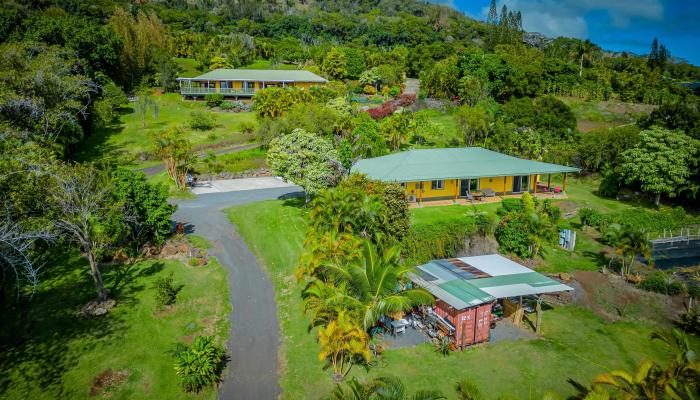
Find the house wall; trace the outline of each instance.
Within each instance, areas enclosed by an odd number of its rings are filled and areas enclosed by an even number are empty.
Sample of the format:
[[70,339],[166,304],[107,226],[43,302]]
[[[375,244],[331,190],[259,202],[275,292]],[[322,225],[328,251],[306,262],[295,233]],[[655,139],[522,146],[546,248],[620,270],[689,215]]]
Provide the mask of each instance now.
[[[431,181],[422,181],[423,185],[423,189],[419,191],[420,182],[406,182],[405,191],[407,195],[415,195],[417,200],[431,200],[455,198],[459,196],[459,184],[460,180],[456,179],[448,179],[444,181],[444,189],[432,189]],[[504,190],[504,182],[506,194],[511,194],[513,186],[513,176],[503,177],[479,178],[479,191],[488,188],[492,189],[497,194],[503,194]],[[529,191],[534,192],[535,182],[541,177],[538,175],[533,175],[529,177],[531,182]]]

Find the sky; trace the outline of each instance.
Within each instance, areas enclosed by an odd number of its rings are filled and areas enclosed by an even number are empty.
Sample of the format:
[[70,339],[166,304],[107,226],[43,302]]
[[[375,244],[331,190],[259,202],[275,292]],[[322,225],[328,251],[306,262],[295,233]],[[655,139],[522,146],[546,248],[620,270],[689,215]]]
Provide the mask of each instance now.
[[[538,32],[550,37],[562,36],[589,39],[606,50],[619,51],[625,50],[638,54],[648,54],[651,42],[655,36],[669,49],[672,55],[686,60],[700,66],[700,0],[497,0],[498,12],[505,3],[509,10],[521,10],[523,17],[523,28],[527,31]],[[434,3],[447,4],[478,20],[485,20],[491,0],[433,0]]]

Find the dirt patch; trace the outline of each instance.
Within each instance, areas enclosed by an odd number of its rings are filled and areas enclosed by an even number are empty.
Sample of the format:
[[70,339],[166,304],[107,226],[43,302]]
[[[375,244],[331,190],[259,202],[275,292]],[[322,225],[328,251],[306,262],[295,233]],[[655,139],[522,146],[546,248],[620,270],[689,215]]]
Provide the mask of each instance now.
[[621,124],[623,123],[616,124],[612,122],[597,121],[585,120],[577,120],[577,129],[582,132],[589,132],[597,129],[606,128],[617,125]]
[[663,325],[671,325],[685,309],[683,305],[683,299],[645,291],[638,289],[619,276],[590,271],[578,271],[574,273],[574,278],[569,285],[574,288],[573,299],[575,304],[591,309],[609,322],[628,320],[648,321]]
[[93,397],[101,394],[109,389],[120,385],[126,381],[130,375],[130,371],[127,369],[119,371],[115,371],[109,368],[96,376],[93,380],[89,393]]

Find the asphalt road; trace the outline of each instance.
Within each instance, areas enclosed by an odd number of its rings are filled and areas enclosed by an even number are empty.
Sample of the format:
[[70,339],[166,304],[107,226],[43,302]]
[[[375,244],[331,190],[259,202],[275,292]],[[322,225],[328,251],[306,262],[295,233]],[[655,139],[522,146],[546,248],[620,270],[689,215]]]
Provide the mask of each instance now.
[[219,399],[249,399],[272,400],[277,398],[280,392],[278,380],[278,350],[280,343],[279,323],[277,318],[274,289],[267,273],[248,248],[222,210],[231,206],[253,202],[302,195],[299,187],[287,187],[200,195],[195,200],[177,200],[178,209],[174,215],[175,221],[185,223],[187,231],[207,238],[213,245],[209,253],[217,258],[228,271],[228,282],[233,309],[230,318],[231,324],[227,346],[230,359],[218,395]]

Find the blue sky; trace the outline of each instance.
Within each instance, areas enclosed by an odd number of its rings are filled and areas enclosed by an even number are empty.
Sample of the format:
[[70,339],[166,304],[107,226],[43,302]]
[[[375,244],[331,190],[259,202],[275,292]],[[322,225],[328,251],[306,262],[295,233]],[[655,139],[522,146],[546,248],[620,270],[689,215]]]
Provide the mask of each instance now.
[[[525,30],[539,32],[551,37],[561,36],[581,38],[588,38],[605,49],[618,51],[625,50],[640,54],[647,54],[652,40],[655,36],[669,48],[673,56],[683,58],[696,65],[700,65],[700,1],[695,0],[497,0],[498,10],[505,3],[509,9],[520,10],[523,15],[523,26]],[[434,0],[433,2],[451,5],[476,19],[485,20],[490,0]]]

